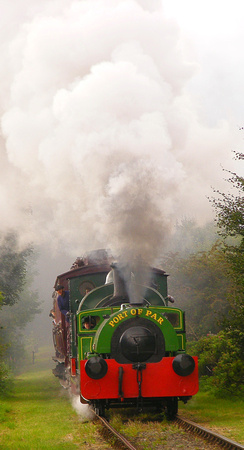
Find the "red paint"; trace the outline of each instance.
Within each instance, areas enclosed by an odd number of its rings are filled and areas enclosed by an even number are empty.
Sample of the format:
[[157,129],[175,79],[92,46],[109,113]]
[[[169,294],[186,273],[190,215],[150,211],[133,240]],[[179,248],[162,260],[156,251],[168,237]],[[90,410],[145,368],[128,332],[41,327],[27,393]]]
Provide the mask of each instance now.
[[[166,357],[157,363],[148,363],[142,373],[141,396],[147,398],[155,397],[188,396],[195,395],[198,391],[198,378],[197,357],[194,357],[196,366],[194,371],[191,375],[184,377],[178,375],[173,371],[172,362],[174,357]],[[138,394],[137,371],[132,368],[132,364],[119,364],[113,359],[106,360],[108,367],[108,371],[105,377],[99,380],[94,380],[87,376],[84,368],[86,360],[80,361],[80,384],[81,394],[84,398],[89,400],[94,399],[100,399],[119,398],[119,367],[123,367],[123,378],[122,389],[124,398],[137,398]]]
[[75,358],[71,358],[70,360],[71,368],[71,376],[76,376],[76,360]]

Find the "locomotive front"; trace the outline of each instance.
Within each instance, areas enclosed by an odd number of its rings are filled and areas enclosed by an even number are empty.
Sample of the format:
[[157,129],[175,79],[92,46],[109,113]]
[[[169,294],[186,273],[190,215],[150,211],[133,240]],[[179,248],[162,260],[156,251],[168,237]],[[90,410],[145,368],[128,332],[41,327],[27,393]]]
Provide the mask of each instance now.
[[[169,418],[174,417],[177,412],[179,399],[185,402],[198,391],[198,380],[197,359],[185,353],[185,328],[183,311],[177,308],[168,306],[167,295],[163,296],[160,292],[162,285],[162,271],[154,272],[154,284],[146,287],[137,284],[135,278],[131,284],[144,294],[131,299],[125,281],[120,275],[115,265],[113,271],[114,278],[112,283],[93,289],[81,301],[76,316],[75,330],[73,348],[77,346],[77,351],[74,356],[80,380],[80,394],[82,402],[89,402],[102,415],[105,408],[129,406],[137,406],[141,408],[147,406],[156,406],[160,408],[165,408]],[[74,288],[77,281],[73,280]],[[72,281],[70,287],[72,294]]]

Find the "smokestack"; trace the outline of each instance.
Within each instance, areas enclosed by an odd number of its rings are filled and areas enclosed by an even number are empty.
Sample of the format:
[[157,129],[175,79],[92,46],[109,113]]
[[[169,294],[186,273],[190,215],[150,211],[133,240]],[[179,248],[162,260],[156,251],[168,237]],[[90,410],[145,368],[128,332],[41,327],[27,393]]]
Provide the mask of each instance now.
[[111,266],[113,270],[113,274],[114,290],[113,299],[123,299],[126,301],[124,302],[129,302],[128,287],[128,285],[124,277],[116,264],[112,264]]
[[134,278],[134,273],[132,272],[130,267],[126,267],[121,268],[116,264],[112,264],[111,266],[113,270],[114,291],[113,300],[124,300],[124,302],[128,302],[135,305],[143,303],[143,298],[140,291],[141,291],[136,284]]

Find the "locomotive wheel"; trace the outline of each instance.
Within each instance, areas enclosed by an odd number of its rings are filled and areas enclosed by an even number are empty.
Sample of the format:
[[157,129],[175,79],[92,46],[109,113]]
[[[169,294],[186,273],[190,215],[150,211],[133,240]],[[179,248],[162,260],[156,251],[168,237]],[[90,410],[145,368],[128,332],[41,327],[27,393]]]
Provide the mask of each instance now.
[[168,420],[174,420],[178,412],[178,398],[176,397],[169,397],[168,399],[167,397],[166,410],[166,416]]
[[93,406],[95,413],[100,416],[104,417],[105,415],[105,410],[104,406],[102,402],[96,402]]

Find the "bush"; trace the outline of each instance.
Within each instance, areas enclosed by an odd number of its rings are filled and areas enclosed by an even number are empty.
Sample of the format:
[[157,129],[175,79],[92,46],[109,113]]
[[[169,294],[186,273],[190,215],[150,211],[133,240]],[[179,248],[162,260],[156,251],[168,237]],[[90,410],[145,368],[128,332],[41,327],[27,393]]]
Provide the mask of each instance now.
[[12,388],[12,378],[11,373],[8,367],[4,362],[0,362],[0,396],[2,397],[10,392]]
[[240,346],[243,336],[239,336],[243,333],[238,330],[233,330],[231,331],[222,331],[216,335],[210,335],[201,339],[197,342],[190,345],[190,353],[198,356],[199,360],[199,375],[204,389],[210,390],[217,396],[221,397],[244,396],[244,364],[242,350]]

